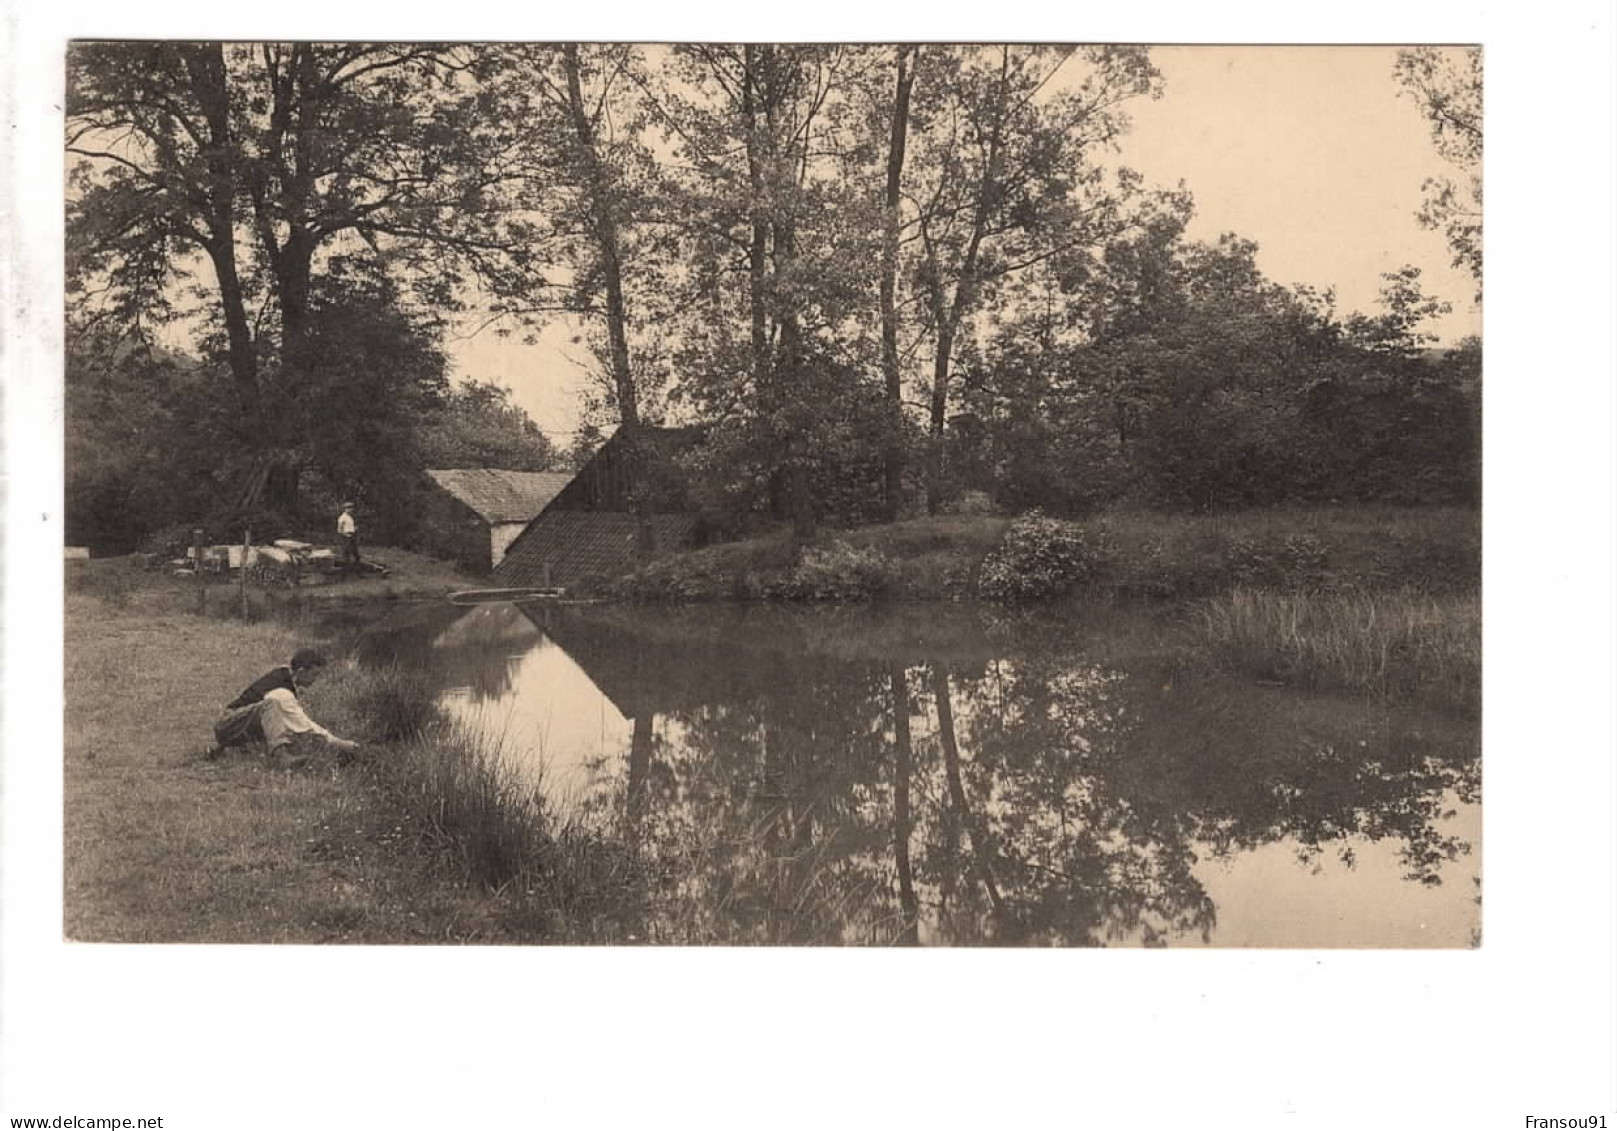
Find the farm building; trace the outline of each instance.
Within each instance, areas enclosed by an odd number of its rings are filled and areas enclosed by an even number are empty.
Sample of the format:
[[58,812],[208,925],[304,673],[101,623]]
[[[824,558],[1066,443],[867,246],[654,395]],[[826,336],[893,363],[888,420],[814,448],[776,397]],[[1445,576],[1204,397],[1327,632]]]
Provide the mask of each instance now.
[[572,477],[565,473],[508,471],[488,469],[427,470],[428,481],[419,515],[419,538],[422,548],[455,561],[472,572],[486,573],[501,563],[509,547],[531,520],[567,486]]
[[[628,498],[627,449],[621,431],[615,432],[511,544],[493,576],[502,587],[567,587],[586,577],[610,577],[630,570],[637,561],[637,528]],[[641,432],[655,541],[660,552],[693,545],[699,521],[676,457],[701,442],[695,428],[642,428]]]

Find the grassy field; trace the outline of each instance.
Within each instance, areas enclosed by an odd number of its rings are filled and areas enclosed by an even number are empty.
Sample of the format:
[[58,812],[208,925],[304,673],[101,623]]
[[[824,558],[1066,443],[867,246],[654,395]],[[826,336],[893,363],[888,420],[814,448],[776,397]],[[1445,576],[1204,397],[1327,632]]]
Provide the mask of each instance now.
[[[306,695],[311,714],[339,734],[367,740],[363,761],[343,768],[323,757],[310,773],[272,773],[250,752],[232,752],[217,761],[202,760],[220,705],[308,639],[279,621],[251,623],[196,614],[197,587],[108,561],[74,567],[65,606],[64,935],[77,941],[271,943],[525,942],[578,941],[588,915],[570,916],[588,895],[546,884],[555,851],[586,858],[594,846],[577,828],[511,807],[477,813],[478,790],[505,789],[496,769],[448,740],[428,741],[390,705],[386,673],[365,673],[340,662]],[[522,869],[491,870],[490,837],[526,837]],[[409,583],[431,591],[465,584],[445,567],[418,564]]]
[[[302,642],[283,627],[220,622],[184,613],[142,613],[83,593],[70,593],[66,602],[64,800],[64,934],[79,941],[160,942],[266,942],[381,941],[438,938],[446,923],[476,924],[475,900],[445,884],[421,888],[422,860],[402,823],[378,806],[359,776],[323,772],[288,777],[236,756],[209,763],[200,759],[220,704]],[[338,677],[311,692],[313,714],[330,718],[329,701],[340,690]],[[476,937],[476,927],[456,926],[459,937]]]
[[[66,588],[69,593],[98,598],[110,607],[129,612],[167,614],[182,612],[235,613],[244,599],[239,579],[174,577],[162,569],[143,569],[132,556],[66,563]],[[382,547],[366,550],[366,559],[389,568],[389,576],[368,576],[294,586],[251,584],[245,597],[256,611],[272,603],[284,610],[301,605],[319,608],[323,602],[391,600],[415,597],[434,597],[486,583],[467,576],[450,563],[400,549]]]

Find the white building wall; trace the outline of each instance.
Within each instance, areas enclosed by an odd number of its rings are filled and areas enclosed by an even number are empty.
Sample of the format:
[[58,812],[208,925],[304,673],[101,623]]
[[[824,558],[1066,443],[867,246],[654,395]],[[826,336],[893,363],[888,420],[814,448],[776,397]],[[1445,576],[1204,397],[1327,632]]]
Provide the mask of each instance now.
[[505,523],[490,525],[491,551],[491,567],[499,564],[511,544],[526,527],[527,523]]

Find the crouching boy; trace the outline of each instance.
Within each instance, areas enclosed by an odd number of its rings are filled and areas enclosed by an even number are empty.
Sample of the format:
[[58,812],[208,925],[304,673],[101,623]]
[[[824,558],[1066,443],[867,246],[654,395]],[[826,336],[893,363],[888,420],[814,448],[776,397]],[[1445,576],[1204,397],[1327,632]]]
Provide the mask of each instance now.
[[293,655],[288,665],[277,667],[254,682],[230,703],[213,727],[217,745],[207,753],[210,759],[218,757],[226,748],[261,740],[267,746],[271,768],[292,770],[303,766],[310,760],[310,744],[322,742],[347,755],[359,750],[358,743],[336,736],[309,718],[299,699],[299,690],[314,683],[326,665],[326,658],[314,649],[302,648]]

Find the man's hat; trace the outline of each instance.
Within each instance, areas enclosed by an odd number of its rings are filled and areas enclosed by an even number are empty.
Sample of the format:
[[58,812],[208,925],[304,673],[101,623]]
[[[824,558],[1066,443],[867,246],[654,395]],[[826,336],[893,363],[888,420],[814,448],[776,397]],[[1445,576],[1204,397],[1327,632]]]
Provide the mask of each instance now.
[[342,509],[351,509],[356,505],[351,501],[346,501],[341,504]]

